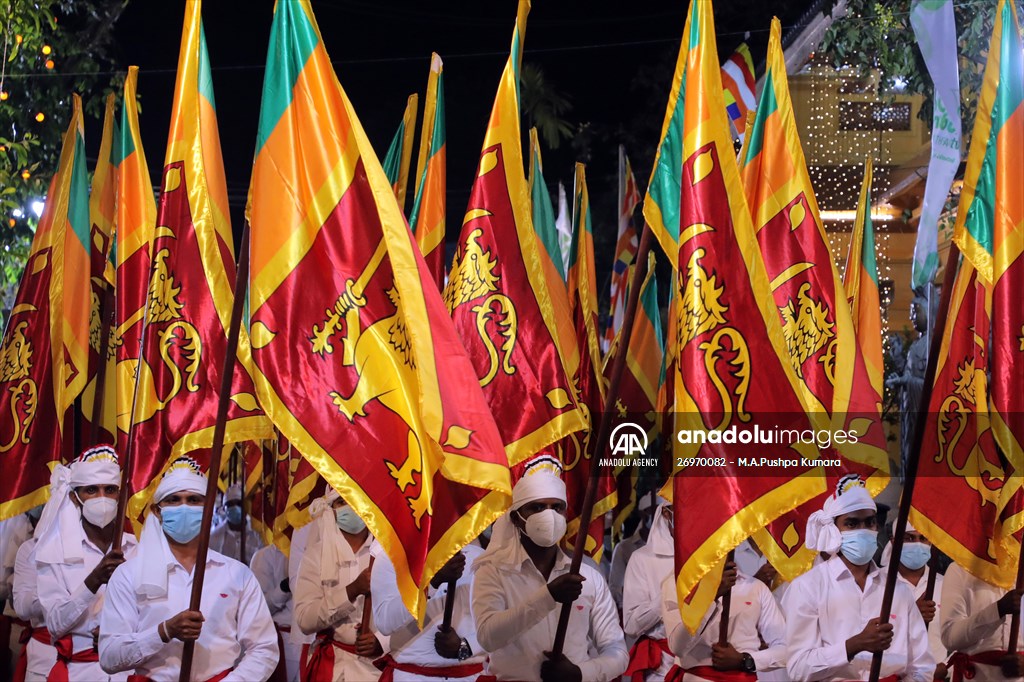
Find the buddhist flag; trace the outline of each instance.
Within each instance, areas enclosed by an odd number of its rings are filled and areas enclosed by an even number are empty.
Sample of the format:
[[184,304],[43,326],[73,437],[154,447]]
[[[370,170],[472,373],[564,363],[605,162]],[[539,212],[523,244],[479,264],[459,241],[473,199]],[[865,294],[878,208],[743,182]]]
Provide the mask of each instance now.
[[[658,396],[661,385],[665,348],[658,298],[657,279],[655,275],[656,254],[650,252],[629,343],[626,350],[626,362],[614,408],[614,415],[617,419],[639,424],[646,432],[649,446],[653,446],[662,431],[662,414],[658,408]],[[636,506],[638,471],[634,465],[622,466],[617,463],[614,472],[617,494],[612,526],[613,536],[619,535],[622,524]],[[621,339],[621,330],[605,359],[605,375],[609,373]]]
[[[876,496],[887,485],[888,460],[881,416],[881,390],[874,384],[857,339],[855,323],[821,221],[798,134],[787,81],[779,20],[772,21],[764,86],[741,164],[741,174],[761,253],[767,271],[776,310],[788,350],[787,359],[798,378],[804,399],[812,406],[809,415],[816,431],[857,433],[856,443],[837,438],[821,448],[820,457],[832,460],[841,455],[843,465],[825,470],[826,488],[820,497],[781,517],[754,536],[765,555],[785,580],[791,580],[810,568],[816,553],[803,547],[807,518],[819,508],[843,475],[856,472],[866,479],[870,493]],[[881,346],[880,329],[874,341]]]
[[426,604],[423,592],[438,569],[504,511],[510,501],[509,470],[498,430],[428,268],[419,253],[388,180],[331,65],[308,0],[278,0],[272,26],[250,197],[252,244],[250,307],[256,382],[262,403],[279,431],[357,511],[395,564],[403,602],[422,621]]
[[[605,386],[598,332],[597,292],[594,259],[594,245],[589,193],[583,164],[577,163],[575,169],[574,226],[574,248],[571,257],[567,283],[569,307],[578,349],[578,360],[573,377],[580,403],[588,423],[584,431],[572,434],[559,445],[567,489],[568,521],[567,537],[574,538],[579,524],[577,513],[581,509],[589,478],[598,475],[598,454],[603,451],[603,444],[593,442],[592,437],[596,432],[604,408]],[[615,507],[616,489],[614,477],[600,474],[599,488],[592,515],[586,550],[598,562],[603,548],[604,515]]]
[[[152,243],[152,266],[144,321],[144,342],[138,366],[138,392],[132,427],[138,448],[130,478],[133,496],[128,507],[130,518],[139,518],[159,478],[147,478],[179,454],[211,447],[232,305],[235,274],[234,252],[210,68],[201,18],[201,0],[187,1],[156,229]],[[224,438],[225,444],[269,438],[273,431],[258,405],[249,369],[251,362],[248,337],[243,332],[239,339]]]
[[383,163],[386,176],[392,187],[400,207],[404,210],[415,131],[415,123],[418,104],[418,95],[414,93],[408,97],[406,108],[401,122],[390,145]]
[[[137,85],[138,67],[130,66],[125,80],[118,143],[114,149],[117,173],[116,236],[116,259],[115,343],[117,366],[116,393],[115,397],[119,450],[125,452],[130,424],[132,400],[135,393],[135,378],[140,352],[141,334],[148,296],[151,261],[150,249],[156,225],[156,205],[148,167],[142,145],[137,105]],[[149,457],[153,468],[143,478],[143,483],[151,481],[163,463]]]
[[519,68],[529,0],[520,0],[511,53],[502,75],[486,133],[476,175],[444,297],[498,425],[510,463],[515,464],[585,426],[577,404],[564,353],[574,351],[576,345],[560,337],[563,329],[571,333],[571,323],[564,325],[567,314],[552,289],[539,252],[542,247],[533,229],[529,191],[525,177],[520,139]]
[[[91,223],[90,240],[90,287],[91,300],[89,342],[89,380],[82,393],[81,408],[81,424],[86,425],[90,423],[94,413],[97,387],[100,375],[104,374],[104,387],[97,436],[100,442],[112,443],[116,432],[115,375],[115,331],[111,325],[114,303],[112,288],[114,284],[114,268],[111,261],[117,185],[117,163],[115,145],[120,136],[115,119],[115,96],[112,92],[106,99],[101,141],[89,199],[89,210]],[[108,339],[105,358],[100,358],[101,335],[106,325]]]
[[553,285],[560,293],[565,291],[566,263],[562,255],[553,204],[543,174],[543,164],[537,128],[530,128],[530,158],[528,182],[531,197],[532,221],[541,245],[540,254],[544,262],[544,266],[557,273],[557,282]]
[[629,161],[625,154],[624,147],[619,144],[618,155],[618,233],[612,270],[610,288],[609,319],[602,342],[602,351],[607,353],[614,338],[621,330],[625,311],[626,293],[630,275],[629,270],[635,259],[638,248],[638,237],[633,222],[633,214],[641,200]]
[[443,75],[443,62],[435,52],[432,56],[420,141],[419,158],[417,166],[415,199],[409,223],[421,251],[439,289],[443,288],[445,279],[444,260],[446,224],[446,138]]
[[[58,368],[65,367],[64,345],[61,335],[66,327],[63,305],[78,305],[79,320],[88,328],[88,298],[87,279],[89,270],[87,253],[82,245],[88,238],[88,215],[81,104],[79,96],[74,94],[70,121],[64,137],[57,171],[51,181],[42,213],[30,249],[15,301],[7,321],[0,352],[0,467],[0,476],[5,483],[0,492],[0,520],[10,518],[46,501],[49,495],[50,467],[61,462],[65,382]],[[67,263],[67,254],[74,260]]]
[[744,130],[747,112],[756,108],[756,83],[752,58],[749,48],[746,43],[742,43],[721,67],[721,76],[724,89],[724,98],[727,112],[742,140],[744,137]]
[[[691,3],[676,74],[685,84],[684,96],[674,90],[668,108],[685,102],[680,129],[682,187],[678,261],[678,360],[675,381],[677,456],[702,458],[715,466],[685,466],[673,476],[676,583],[684,622],[694,632],[714,598],[723,558],[749,535],[795,507],[825,492],[825,480],[819,468],[800,464],[800,456],[814,458],[817,448],[785,439],[757,440],[757,454],[768,459],[793,459],[798,465],[791,468],[743,467],[739,459],[749,457],[756,431],[810,428],[802,386],[793,367],[741,185],[725,113],[715,39],[711,1],[697,0]],[[702,437],[707,432],[722,433],[737,430],[737,439]]]
[[[1020,157],[1024,144],[1024,56],[1014,2],[999,1],[971,143],[953,238],[977,271],[978,279],[992,290],[992,345],[990,358],[992,427],[996,442],[1017,476],[1024,470],[1024,365],[1024,308],[1021,304],[1021,293],[1024,288],[1024,173]],[[1019,508],[1012,530],[1018,530],[1024,523]]]
[[990,326],[991,294],[980,281],[970,261],[963,259],[953,289],[928,411],[917,476],[928,484],[915,487],[910,522],[939,549],[981,580],[1009,589],[1014,585],[1020,542],[1004,527],[1004,515],[1012,498],[1020,489],[1020,475],[999,457],[991,428],[986,370],[990,360],[988,349]]

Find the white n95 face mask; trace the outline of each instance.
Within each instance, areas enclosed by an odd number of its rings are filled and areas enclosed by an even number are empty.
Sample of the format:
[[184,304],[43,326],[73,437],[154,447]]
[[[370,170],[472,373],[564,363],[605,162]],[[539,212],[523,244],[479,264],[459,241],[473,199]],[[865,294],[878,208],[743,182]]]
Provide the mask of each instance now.
[[99,528],[104,528],[114,520],[117,510],[117,499],[102,496],[89,499],[82,502],[82,515],[91,524]]
[[532,515],[524,520],[525,524],[525,533],[533,543],[541,547],[551,547],[558,543],[565,534],[567,525],[566,517],[553,509],[546,509]]

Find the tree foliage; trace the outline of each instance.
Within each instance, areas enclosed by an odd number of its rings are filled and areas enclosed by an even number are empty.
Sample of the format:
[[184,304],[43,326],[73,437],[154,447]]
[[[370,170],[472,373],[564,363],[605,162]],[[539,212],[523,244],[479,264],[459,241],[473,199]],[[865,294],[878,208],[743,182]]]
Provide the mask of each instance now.
[[81,93],[86,114],[101,116],[105,94],[120,85],[120,76],[113,76],[113,28],[128,0],[0,0],[0,178],[0,307],[6,307],[14,295],[37,218],[30,206],[45,196],[49,181],[58,165],[62,135],[70,115],[71,93]]
[[[847,13],[836,19],[826,32],[818,54],[837,68],[853,68],[866,75],[872,70],[880,73],[880,95],[900,92],[925,95],[925,103],[920,112],[921,118],[930,122],[932,115],[932,84],[910,23],[911,0],[847,0]],[[957,33],[961,95],[961,114],[964,134],[969,136],[975,116],[997,4],[994,0],[959,0],[953,3]],[[1018,0],[1018,17],[1024,7],[1024,2]]]

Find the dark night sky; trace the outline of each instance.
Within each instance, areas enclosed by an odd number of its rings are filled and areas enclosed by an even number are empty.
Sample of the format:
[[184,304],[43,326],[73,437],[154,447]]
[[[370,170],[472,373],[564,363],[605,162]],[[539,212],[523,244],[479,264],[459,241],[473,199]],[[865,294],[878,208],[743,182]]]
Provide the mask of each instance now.
[[[449,234],[453,237],[465,204],[497,82],[508,51],[516,9],[516,1],[313,0],[313,7],[336,71],[379,155],[383,156],[400,119],[408,94],[425,90],[430,51],[437,51],[445,61],[449,178]],[[644,186],[662,120],[673,66],[685,20],[686,0],[636,0],[627,3],[604,0],[535,0],[528,22],[524,60],[539,65],[556,88],[571,97],[574,106],[567,118],[574,123],[587,122],[594,133],[588,173],[595,210],[595,231],[613,230],[615,144],[624,136],[633,139],[632,155],[640,184]],[[220,128],[234,215],[239,216],[249,178],[273,0],[206,0],[204,22],[213,70]],[[137,0],[128,6],[117,26],[117,50],[122,63],[140,65],[141,123],[150,171],[158,173],[165,147],[184,3]],[[720,57],[726,58],[749,30],[754,63],[763,61],[771,15],[778,14],[787,28],[810,4],[809,0],[720,0],[715,4]],[[550,184],[561,178],[571,189],[572,163],[579,152],[567,145],[556,152],[545,151],[545,174]]]

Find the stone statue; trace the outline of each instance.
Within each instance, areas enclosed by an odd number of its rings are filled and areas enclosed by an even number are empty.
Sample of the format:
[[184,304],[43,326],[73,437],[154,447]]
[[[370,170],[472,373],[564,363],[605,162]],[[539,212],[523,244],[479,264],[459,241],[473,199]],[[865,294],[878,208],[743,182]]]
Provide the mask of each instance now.
[[[886,385],[898,393],[898,404],[901,416],[900,427],[901,481],[906,470],[917,420],[919,405],[923,389],[929,350],[928,333],[928,300],[920,293],[916,293],[910,309],[910,320],[918,336],[911,344],[904,360],[895,358],[895,367],[902,368],[902,372],[891,373],[886,380]],[[893,352],[902,354],[902,342],[892,347]]]

